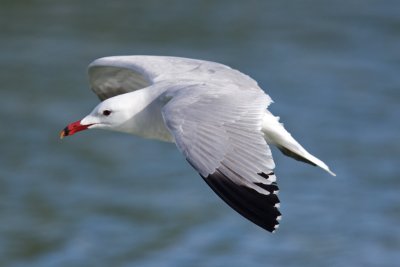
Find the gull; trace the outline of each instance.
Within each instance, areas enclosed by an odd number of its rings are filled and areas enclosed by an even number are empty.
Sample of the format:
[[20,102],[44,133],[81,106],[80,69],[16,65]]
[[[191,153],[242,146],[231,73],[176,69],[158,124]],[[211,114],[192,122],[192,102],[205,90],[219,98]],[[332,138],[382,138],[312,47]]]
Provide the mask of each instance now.
[[275,165],[269,145],[274,145],[285,155],[321,168],[331,174],[335,175],[326,164],[305,150],[291,135],[271,112],[266,109],[273,101],[258,85],[256,81],[244,74],[223,64],[208,61],[186,58],[162,56],[112,56],[97,59],[89,65],[88,71],[91,88],[101,101],[92,112],[81,120],[69,124],[61,133],[61,138],[86,129],[104,129],[127,133],[146,138],[174,143],[190,165],[194,168],[218,196],[240,214],[252,222],[268,231],[273,232],[278,228],[281,215],[279,210],[280,204],[277,194],[279,190],[274,171]]

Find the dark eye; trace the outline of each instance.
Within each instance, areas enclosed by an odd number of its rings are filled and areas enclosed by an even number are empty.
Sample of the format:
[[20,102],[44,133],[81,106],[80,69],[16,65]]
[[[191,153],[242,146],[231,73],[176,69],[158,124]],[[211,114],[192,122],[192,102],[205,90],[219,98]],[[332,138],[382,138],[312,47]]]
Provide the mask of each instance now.
[[108,116],[112,113],[111,110],[104,110],[103,113],[104,116]]

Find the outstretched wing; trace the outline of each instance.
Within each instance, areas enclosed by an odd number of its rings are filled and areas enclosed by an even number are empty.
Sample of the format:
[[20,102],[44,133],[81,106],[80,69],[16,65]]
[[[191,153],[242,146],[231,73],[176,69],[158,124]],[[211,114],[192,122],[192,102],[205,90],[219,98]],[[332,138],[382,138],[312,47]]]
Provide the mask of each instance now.
[[180,80],[205,81],[215,80],[222,81],[228,79],[244,86],[256,86],[257,84],[253,79],[227,66],[217,63],[208,61],[177,57],[159,56],[114,56],[110,57],[105,57],[97,59],[88,66],[89,81],[92,89],[101,100],[147,87],[161,81],[169,80],[174,81]]
[[241,88],[236,84],[201,83],[189,86],[181,90],[176,90],[170,95],[171,99],[163,108],[163,116],[166,126],[174,136],[177,147],[184,155],[189,163],[197,170],[207,183],[225,202],[242,215],[259,226],[271,232],[278,227],[280,217],[279,206],[279,200],[277,196],[278,188],[273,170],[275,166],[269,147],[266,142],[261,131],[261,124],[263,115],[271,100],[260,88]]

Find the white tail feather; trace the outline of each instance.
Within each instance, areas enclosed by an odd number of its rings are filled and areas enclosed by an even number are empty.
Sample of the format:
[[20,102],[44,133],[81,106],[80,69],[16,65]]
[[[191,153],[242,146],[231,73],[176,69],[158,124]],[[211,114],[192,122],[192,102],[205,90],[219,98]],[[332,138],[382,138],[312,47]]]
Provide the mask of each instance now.
[[286,155],[301,161],[303,161],[319,167],[331,174],[331,175],[336,176],[329,168],[325,163],[309,153],[295,140],[279,121],[279,117],[276,117],[267,110],[263,119],[262,128],[267,143],[272,144],[276,146]]

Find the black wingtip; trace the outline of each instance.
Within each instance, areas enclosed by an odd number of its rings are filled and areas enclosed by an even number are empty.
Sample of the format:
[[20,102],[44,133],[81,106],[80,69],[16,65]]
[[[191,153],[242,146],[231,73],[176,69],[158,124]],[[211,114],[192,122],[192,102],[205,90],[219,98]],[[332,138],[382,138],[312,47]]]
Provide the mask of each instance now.
[[[239,185],[235,183],[218,170],[213,173],[203,178],[216,194],[220,196],[226,203],[240,214],[257,225],[270,232],[274,232],[279,226],[279,221],[281,217],[281,214],[278,209],[279,205],[279,200],[276,194],[279,190],[279,189],[276,183],[267,184],[261,183],[254,184],[269,192],[269,194],[264,194],[259,192],[252,188],[243,185]],[[260,174],[259,175],[265,178],[269,178]]]

